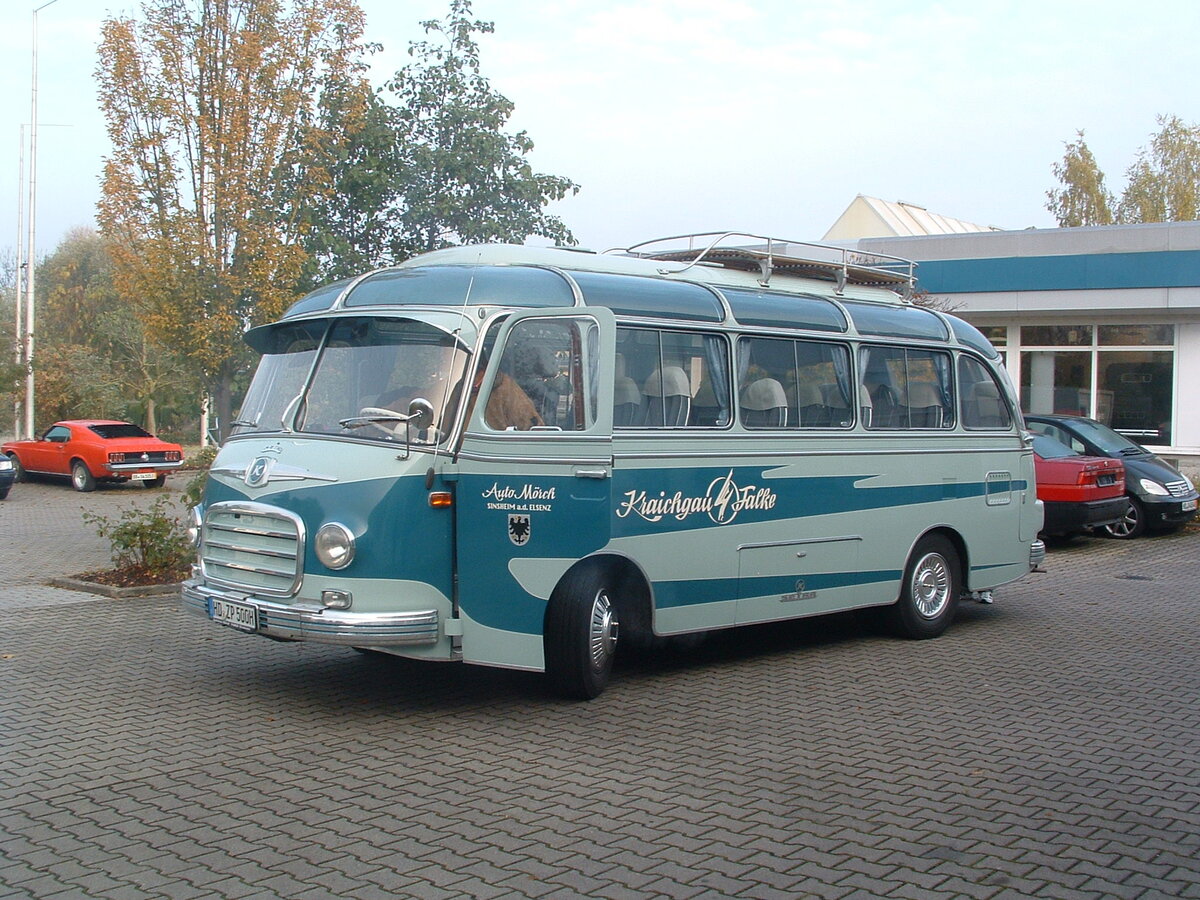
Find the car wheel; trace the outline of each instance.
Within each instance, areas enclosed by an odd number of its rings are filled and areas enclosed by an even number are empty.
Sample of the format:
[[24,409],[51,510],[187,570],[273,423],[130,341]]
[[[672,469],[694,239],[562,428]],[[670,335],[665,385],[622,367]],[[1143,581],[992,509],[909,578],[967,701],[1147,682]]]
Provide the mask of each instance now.
[[896,603],[887,608],[893,630],[899,635],[915,639],[926,639],[936,637],[943,633],[953,620],[961,590],[961,571],[958,553],[948,539],[937,535],[929,535],[919,541],[905,566],[900,597]]
[[9,494],[11,487],[7,487],[0,489],[0,500],[6,499]]
[[86,464],[79,459],[72,463],[71,475],[71,479],[74,489],[80,492],[90,492],[95,490],[96,484],[95,478],[90,472]]
[[564,696],[574,699],[592,699],[603,691],[609,680],[617,643],[619,628],[615,605],[610,596],[611,586],[605,572],[601,569],[585,568],[568,574],[551,595],[545,620],[544,643],[547,676],[555,689]]
[[27,480],[27,473],[23,468],[16,454],[12,453],[8,457],[11,461],[13,466],[15,477],[15,481],[20,482]]
[[1146,530],[1146,518],[1144,509],[1140,501],[1134,497],[1129,497],[1129,507],[1123,519],[1111,524],[1104,526],[1104,532],[1110,537],[1118,539],[1131,539],[1141,536]]
[[142,482],[146,488],[158,488],[163,486],[166,482],[167,477],[166,474],[160,474],[154,478],[154,479]]

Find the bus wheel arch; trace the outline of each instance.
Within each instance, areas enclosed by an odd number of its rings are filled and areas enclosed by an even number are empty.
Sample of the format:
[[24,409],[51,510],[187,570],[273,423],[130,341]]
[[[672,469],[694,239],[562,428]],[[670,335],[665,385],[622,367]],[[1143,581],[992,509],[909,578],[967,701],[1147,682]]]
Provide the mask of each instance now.
[[543,629],[546,673],[556,692],[573,699],[592,699],[604,690],[608,682],[617,647],[626,637],[650,631],[649,586],[638,567],[625,557],[605,555],[587,558],[572,566],[559,581],[548,600]]
[[901,636],[919,640],[937,637],[947,629],[953,620],[965,581],[966,548],[957,532],[947,529],[934,529],[924,534],[915,542],[904,567],[899,598],[886,609],[891,629]]

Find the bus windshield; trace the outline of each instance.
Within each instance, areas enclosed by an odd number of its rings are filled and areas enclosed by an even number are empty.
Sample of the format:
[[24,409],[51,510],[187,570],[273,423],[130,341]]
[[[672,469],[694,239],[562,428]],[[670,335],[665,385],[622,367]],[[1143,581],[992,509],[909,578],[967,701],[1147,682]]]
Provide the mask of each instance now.
[[[352,435],[373,440],[436,444],[446,439],[455,417],[460,383],[469,354],[455,337],[430,324],[410,319],[375,317],[356,317],[290,324],[254,341],[263,354],[240,413],[233,425],[235,434],[289,430],[314,434]],[[416,399],[426,400],[434,410],[433,419],[407,431],[405,419]]]

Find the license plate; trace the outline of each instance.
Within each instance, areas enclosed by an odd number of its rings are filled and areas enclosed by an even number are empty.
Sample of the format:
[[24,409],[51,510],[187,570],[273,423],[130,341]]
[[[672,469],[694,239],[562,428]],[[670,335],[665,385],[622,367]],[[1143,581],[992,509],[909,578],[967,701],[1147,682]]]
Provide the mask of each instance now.
[[1182,501],[1181,508],[1183,512],[1194,511],[1197,509],[1197,500],[1193,499],[1192,500]]
[[145,481],[152,480],[156,477],[156,473],[152,472],[136,472],[131,474],[131,480],[138,481]]
[[211,617],[213,621],[240,630],[251,632],[257,631],[258,625],[256,608],[249,604],[242,603],[214,598],[211,602]]

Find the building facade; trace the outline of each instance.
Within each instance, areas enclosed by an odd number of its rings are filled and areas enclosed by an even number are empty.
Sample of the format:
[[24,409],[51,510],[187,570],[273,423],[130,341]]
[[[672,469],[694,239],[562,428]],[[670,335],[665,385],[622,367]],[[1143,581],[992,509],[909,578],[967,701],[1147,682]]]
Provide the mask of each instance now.
[[1200,228],[1200,222],[944,234],[898,234],[857,239],[858,248],[918,260],[918,286],[984,331],[1003,354],[1025,412],[1079,414],[1093,417],[1138,441],[1182,458],[1200,451]]

